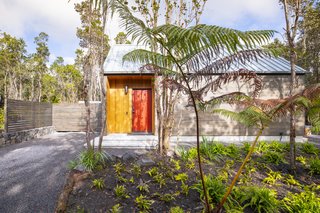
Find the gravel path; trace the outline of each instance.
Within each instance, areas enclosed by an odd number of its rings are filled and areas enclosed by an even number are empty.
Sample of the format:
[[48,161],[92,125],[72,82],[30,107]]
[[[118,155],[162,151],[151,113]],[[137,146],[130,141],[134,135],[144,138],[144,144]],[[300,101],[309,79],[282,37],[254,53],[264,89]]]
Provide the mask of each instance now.
[[55,207],[58,196],[61,191],[64,184],[67,171],[67,165],[69,161],[73,159],[83,147],[85,134],[81,133],[55,133],[33,140],[0,148],[0,213],[6,213],[53,212]]

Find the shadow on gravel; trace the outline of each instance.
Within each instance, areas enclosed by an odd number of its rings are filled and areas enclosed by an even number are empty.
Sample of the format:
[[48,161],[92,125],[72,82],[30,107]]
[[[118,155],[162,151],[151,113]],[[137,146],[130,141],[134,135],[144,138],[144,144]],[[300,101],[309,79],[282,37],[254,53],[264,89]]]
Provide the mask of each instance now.
[[0,213],[13,212],[53,212],[59,194],[64,184],[66,174],[68,170],[67,165],[70,160],[74,159],[83,148],[85,133],[56,133],[30,141],[11,145],[6,147],[0,148]]

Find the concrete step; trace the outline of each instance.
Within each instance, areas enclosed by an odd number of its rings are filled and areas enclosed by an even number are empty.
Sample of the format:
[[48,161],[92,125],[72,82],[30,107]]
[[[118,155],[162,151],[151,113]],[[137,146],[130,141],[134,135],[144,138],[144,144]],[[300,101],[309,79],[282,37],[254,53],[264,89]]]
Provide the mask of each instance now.
[[[117,134],[112,134],[108,135],[103,138],[102,147],[105,148],[115,148],[124,149],[122,148],[131,149],[146,149],[148,150],[157,148],[157,136],[151,135],[137,135]],[[98,144],[98,138],[99,137],[95,138],[95,145]]]

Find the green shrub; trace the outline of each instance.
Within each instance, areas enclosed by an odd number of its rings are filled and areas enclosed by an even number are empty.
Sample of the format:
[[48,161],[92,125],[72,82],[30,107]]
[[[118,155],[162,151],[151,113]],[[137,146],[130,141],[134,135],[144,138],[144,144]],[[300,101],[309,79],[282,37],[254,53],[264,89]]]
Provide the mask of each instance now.
[[94,150],[84,150],[86,151],[82,151],[78,157],[78,160],[79,164],[83,165],[86,170],[88,171],[92,171],[96,169],[99,165],[104,166],[106,161],[107,158],[108,160],[108,155],[104,152],[94,152]]
[[[209,198],[210,202],[213,204],[215,204],[219,202],[223,197],[226,191],[226,187],[222,181],[222,180],[218,178],[211,175],[207,175],[209,176],[205,176],[204,181],[205,179],[205,185],[206,185]],[[200,198],[203,199],[204,199],[204,193],[203,191],[201,182],[199,182],[195,184],[194,187],[200,194]]]
[[306,165],[307,159],[303,156],[300,156],[296,157],[296,160],[301,163],[301,164]]
[[284,178],[283,177],[280,172],[276,172],[271,170],[271,172],[270,170],[267,174],[267,176],[263,181],[263,182],[268,184],[273,185],[278,181],[276,180],[280,180]]
[[95,187],[101,190],[104,188],[105,188],[105,184],[103,179],[101,178],[97,179],[95,179],[92,181],[93,187]]
[[[245,153],[246,154],[249,152],[251,145],[249,142],[244,142],[241,148]],[[256,150],[256,147],[255,148]]]
[[311,158],[310,161],[310,167],[309,167],[311,174],[316,174],[320,175],[320,159],[318,158]]
[[120,162],[119,162],[115,164],[114,163],[113,167],[117,175],[121,175],[122,172],[125,171],[125,166]]
[[216,160],[220,159],[224,156],[228,156],[230,150],[228,150],[224,144],[217,142],[213,142],[215,141],[210,142],[205,138],[203,138],[201,143],[200,146],[200,152],[202,155],[210,160]]
[[271,151],[278,152],[283,153],[281,152],[287,151],[287,147],[286,143],[282,143],[278,141],[272,141],[269,145],[269,150]]
[[268,151],[270,146],[270,144],[264,141],[260,141],[257,146],[256,148],[256,152],[260,153],[264,153]]
[[224,147],[226,148],[227,156],[231,157],[232,158],[238,158],[240,154],[240,148],[235,145],[236,144],[231,144],[231,145]]
[[187,150],[183,148],[180,148],[178,151],[178,152],[180,155],[182,160],[186,162],[187,161],[193,160],[197,158],[197,149],[193,147],[194,148],[191,148]]
[[294,213],[298,212],[315,213],[319,213],[320,211],[320,198],[318,197],[317,196],[315,192],[308,190],[305,191],[300,193],[301,194],[297,193],[294,194],[290,192],[287,195],[282,201],[282,208],[287,212]]
[[127,190],[124,185],[116,185],[115,189],[114,187],[114,192],[116,196],[120,198],[124,198],[125,199],[130,197],[128,194]]
[[301,145],[301,149],[304,153],[308,154],[312,154],[317,155],[319,153],[319,149],[313,144],[306,142],[308,143],[302,143]]
[[175,207],[171,207],[169,211],[169,213],[184,213],[184,211],[181,207],[177,206]]
[[268,151],[264,153],[263,158],[267,163],[272,163],[278,165],[285,162],[284,157],[284,155],[278,152],[270,151]]
[[258,186],[247,186],[245,187],[241,187],[240,190],[240,194],[238,195],[240,202],[243,206],[245,208],[249,207],[254,211],[252,212],[265,213],[271,213],[278,212],[278,208],[279,204],[277,199],[276,198],[277,195],[276,192],[270,189],[264,187]]
[[180,173],[176,175],[175,176],[175,180],[177,181],[186,182],[184,181],[188,180],[188,175],[185,173]]
[[5,121],[4,118],[5,120],[4,113],[4,109],[2,108],[0,108],[0,130],[3,129],[4,129],[4,125]]
[[151,206],[154,202],[155,201],[146,199],[146,196],[141,195],[138,197],[136,197],[135,202],[139,209],[142,210],[146,210],[146,211],[150,210]]
[[149,190],[149,186],[145,181],[144,183],[142,179],[140,179],[139,185],[137,187],[140,191],[141,192],[147,192],[148,194]]
[[120,204],[115,204],[117,205],[114,205],[110,211],[112,213],[121,213],[122,211],[121,210],[122,208]]

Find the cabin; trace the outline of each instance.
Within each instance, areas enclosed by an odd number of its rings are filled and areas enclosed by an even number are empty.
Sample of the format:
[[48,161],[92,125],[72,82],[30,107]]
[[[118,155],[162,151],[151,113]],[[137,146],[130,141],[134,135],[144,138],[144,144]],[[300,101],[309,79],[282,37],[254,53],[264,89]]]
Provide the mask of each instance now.
[[[142,65],[132,63],[122,62],[122,57],[127,53],[136,49],[140,49],[145,47],[136,45],[123,44],[121,45],[113,45],[110,50],[104,65],[106,85],[107,89],[107,125],[106,130],[107,134],[143,134],[156,135],[156,107],[154,99],[155,95],[154,86],[154,74],[146,72],[141,73],[139,69]],[[261,78],[263,83],[259,98],[269,99],[270,98],[282,98],[287,96],[289,92],[290,78],[290,64],[286,59],[270,57],[261,59],[244,64],[239,64],[231,66],[230,70],[236,70],[243,68],[256,72]],[[200,112],[201,130],[201,135],[214,137],[219,140],[219,138],[229,140],[233,137],[239,138],[245,140],[255,135],[255,129],[246,128],[242,124],[215,114]],[[173,131],[173,136],[194,136],[196,133],[193,109],[190,107],[186,107],[188,98],[181,96],[175,110],[175,123]],[[289,135],[289,118],[282,118],[265,130],[262,139],[281,139]],[[242,91],[247,92],[251,89],[249,85],[234,83],[218,91],[222,93],[236,91]],[[298,90],[304,87],[305,76],[307,71],[297,66]],[[297,121],[297,136],[303,136],[304,132],[305,119],[302,114]],[[226,104],[220,107],[227,108],[232,107]]]

